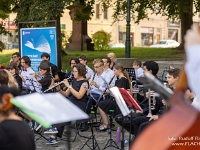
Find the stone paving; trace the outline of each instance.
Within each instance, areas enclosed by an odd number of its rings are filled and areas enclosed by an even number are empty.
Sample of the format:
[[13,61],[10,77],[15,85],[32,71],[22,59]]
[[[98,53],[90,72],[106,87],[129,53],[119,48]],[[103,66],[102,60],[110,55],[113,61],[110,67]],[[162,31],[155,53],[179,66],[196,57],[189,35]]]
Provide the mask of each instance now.
[[[36,142],[36,144],[37,150],[68,150],[68,142],[66,141],[67,137],[64,135],[62,139],[58,138],[59,143],[54,145],[46,145],[46,140],[38,135],[36,133],[35,135],[35,139],[39,139]],[[82,132],[81,131],[79,136],[78,134],[74,142],[70,142],[70,150],[80,150],[82,147],[82,150],[86,150],[90,149],[86,144],[83,148],[83,146],[88,139],[80,136],[84,136],[88,137],[92,135],[91,132],[91,128],[90,128],[86,131]],[[99,132],[97,132],[94,126],[94,135],[99,146],[100,150],[102,150],[105,146],[110,137],[110,133],[109,135],[107,131]],[[74,129],[70,129],[71,133],[71,140],[73,140],[75,136],[75,131]],[[116,131],[112,131],[112,138],[115,142],[116,136]],[[126,130],[124,133],[125,133],[124,139],[128,140],[129,138],[129,134]],[[92,150],[92,140],[90,139],[88,143]],[[127,150],[129,149],[128,147],[128,143],[129,142],[125,143],[125,148],[123,149]],[[108,149],[113,150],[117,148],[109,147],[105,149]],[[112,129],[117,129],[118,126],[115,122],[115,127]],[[121,144],[116,142],[119,147],[120,148],[121,148]],[[46,135],[44,136],[47,138],[50,136]],[[98,150],[98,148],[95,149]]]
[[[58,139],[59,141],[59,143],[54,145],[46,145],[46,141],[44,138],[40,138],[36,143],[37,150],[68,150],[68,146],[66,140],[65,142],[66,137],[64,135],[62,139]],[[156,61],[159,65],[160,69],[158,73],[158,76],[161,77],[162,75],[162,71],[172,65],[172,66],[176,67],[181,68],[184,62],[182,61]],[[98,144],[101,150],[104,148],[109,138],[109,134],[105,131],[106,132],[97,132],[94,127],[94,134]],[[78,135],[75,141],[74,142],[70,142],[70,150],[79,150],[82,148],[82,150],[86,150],[90,149],[89,147],[85,146],[83,148],[82,147],[84,144],[87,140],[87,139],[82,137]],[[91,131],[89,128],[88,131],[82,132],[80,132],[80,134],[88,137],[91,135]],[[112,131],[112,138],[115,142],[116,135],[116,131]],[[74,129],[71,129],[71,138],[73,139],[74,135],[75,137],[75,133]],[[124,139],[128,140],[129,138],[129,134],[126,130]],[[126,142],[124,150],[128,150],[129,149],[128,144]],[[92,150],[92,140],[91,140],[88,142]],[[119,125],[115,123],[115,130]],[[110,147],[106,148],[112,150],[113,150],[117,148],[108,148]],[[40,137],[37,135],[35,135],[36,139]],[[121,147],[120,143],[117,143],[118,146]],[[47,138],[50,137],[45,135],[46,139]]]

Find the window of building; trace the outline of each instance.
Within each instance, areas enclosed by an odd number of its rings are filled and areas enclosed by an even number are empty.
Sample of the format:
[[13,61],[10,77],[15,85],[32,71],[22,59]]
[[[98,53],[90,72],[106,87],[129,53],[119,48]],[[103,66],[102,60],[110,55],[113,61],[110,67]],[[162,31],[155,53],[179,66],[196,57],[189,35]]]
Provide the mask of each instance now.
[[173,40],[178,41],[178,29],[168,29],[168,39],[169,39]]
[[100,4],[96,4],[96,18],[99,19],[100,17]]
[[108,11],[107,10],[108,9],[104,10],[104,19],[108,19]]
[[142,46],[148,46],[153,44],[153,34],[154,28],[150,28],[146,27],[147,28],[141,28],[141,38]]

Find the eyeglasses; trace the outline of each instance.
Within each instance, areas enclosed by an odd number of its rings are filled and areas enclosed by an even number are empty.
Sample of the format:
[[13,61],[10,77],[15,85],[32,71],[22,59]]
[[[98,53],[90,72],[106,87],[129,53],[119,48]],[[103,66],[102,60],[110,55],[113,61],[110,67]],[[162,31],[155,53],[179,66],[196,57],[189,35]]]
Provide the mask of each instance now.
[[18,56],[12,56],[12,58],[16,58]]
[[102,66],[94,66],[95,69],[96,67],[96,69]]

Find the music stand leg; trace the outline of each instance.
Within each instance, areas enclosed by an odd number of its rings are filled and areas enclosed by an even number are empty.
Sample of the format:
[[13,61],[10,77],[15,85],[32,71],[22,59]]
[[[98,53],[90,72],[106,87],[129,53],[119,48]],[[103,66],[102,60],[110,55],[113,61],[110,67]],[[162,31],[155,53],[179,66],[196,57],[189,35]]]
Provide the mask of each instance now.
[[[108,130],[110,130],[108,132],[110,135],[110,137],[103,149],[105,149],[109,147],[111,147],[109,148],[113,147],[117,149],[120,149],[116,143],[112,138],[112,130],[111,132],[112,124],[113,123],[112,120],[113,120],[111,115],[110,117],[109,115],[109,118],[110,126]],[[114,144],[114,145],[113,146],[113,144]]]
[[[91,127],[91,131],[92,135],[90,137],[89,136],[87,140],[84,144],[80,149],[81,150],[87,145],[91,150],[96,150],[94,149],[98,148],[98,150],[100,150],[100,148],[95,137],[93,130],[93,120],[92,118]],[[89,140],[92,140],[92,147],[91,149],[90,145],[88,145]]]

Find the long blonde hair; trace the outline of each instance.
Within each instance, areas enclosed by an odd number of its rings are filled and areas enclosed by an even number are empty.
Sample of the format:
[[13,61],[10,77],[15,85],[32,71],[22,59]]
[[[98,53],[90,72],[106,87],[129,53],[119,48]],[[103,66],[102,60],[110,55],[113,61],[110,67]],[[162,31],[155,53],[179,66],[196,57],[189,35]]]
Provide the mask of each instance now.
[[14,77],[13,76],[8,70],[4,69],[8,75],[8,79],[9,79],[8,83],[8,87],[14,87],[18,88],[18,84]]

